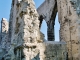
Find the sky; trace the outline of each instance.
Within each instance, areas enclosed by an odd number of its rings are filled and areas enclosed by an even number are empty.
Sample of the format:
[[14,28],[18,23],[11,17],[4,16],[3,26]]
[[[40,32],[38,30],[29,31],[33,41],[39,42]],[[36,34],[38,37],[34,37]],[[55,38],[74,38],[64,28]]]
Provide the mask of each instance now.
[[[6,18],[9,22],[10,11],[11,7],[11,4],[12,0],[0,0],[0,20],[1,21],[2,18]],[[58,41],[59,41],[59,31],[60,27],[58,21],[58,15],[56,16],[55,27],[55,40]],[[47,39],[47,26],[45,21],[43,21],[42,25],[41,30],[44,34],[45,36],[46,41]],[[36,7],[37,8],[45,1],[43,0],[34,0]],[[0,26],[1,26],[1,22],[0,22]]]

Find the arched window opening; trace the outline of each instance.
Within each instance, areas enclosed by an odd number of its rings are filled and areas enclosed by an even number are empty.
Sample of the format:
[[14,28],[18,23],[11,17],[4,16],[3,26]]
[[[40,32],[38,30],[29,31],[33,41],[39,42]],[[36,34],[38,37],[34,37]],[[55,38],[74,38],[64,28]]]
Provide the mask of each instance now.
[[54,33],[55,31],[55,41],[60,41],[59,35],[60,25],[58,21],[58,13],[57,13],[55,21],[55,27],[54,25],[55,29]]
[[47,40],[47,25],[45,21],[44,19],[41,25],[41,31],[44,35],[45,36],[45,40]]

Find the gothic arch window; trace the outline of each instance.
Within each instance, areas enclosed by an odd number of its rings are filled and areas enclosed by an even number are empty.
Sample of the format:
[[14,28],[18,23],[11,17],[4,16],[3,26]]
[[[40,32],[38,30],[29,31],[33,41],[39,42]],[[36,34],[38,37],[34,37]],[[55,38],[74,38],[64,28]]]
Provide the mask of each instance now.
[[60,25],[58,21],[58,13],[57,13],[55,21],[55,27],[54,25],[55,29],[54,31],[55,33],[55,41],[61,41],[59,39],[59,35]]
[[41,25],[41,29],[40,29],[43,34],[45,35],[45,39],[47,40],[47,25],[45,20],[43,20]]

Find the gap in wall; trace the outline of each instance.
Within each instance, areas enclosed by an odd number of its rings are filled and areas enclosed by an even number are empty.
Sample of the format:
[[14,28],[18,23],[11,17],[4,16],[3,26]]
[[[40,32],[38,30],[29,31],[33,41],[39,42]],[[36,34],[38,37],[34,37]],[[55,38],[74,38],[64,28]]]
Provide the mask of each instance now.
[[55,21],[55,27],[54,25],[55,29],[54,31],[55,35],[55,41],[60,41],[59,35],[60,25],[58,19],[58,13],[57,13]]
[[45,20],[43,20],[41,27],[41,31],[45,36],[46,41],[47,39],[47,25]]

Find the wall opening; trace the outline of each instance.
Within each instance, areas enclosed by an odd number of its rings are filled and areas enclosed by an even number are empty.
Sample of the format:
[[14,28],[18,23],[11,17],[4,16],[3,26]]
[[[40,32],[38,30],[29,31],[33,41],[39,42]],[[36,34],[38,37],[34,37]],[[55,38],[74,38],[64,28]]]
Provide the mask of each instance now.
[[45,36],[46,41],[47,39],[47,25],[45,20],[44,19],[41,25],[41,31]]
[[[54,30],[55,40],[53,41],[60,41],[59,33],[60,27],[60,25],[58,19],[58,14],[57,12],[55,21]],[[41,31],[45,36],[46,41],[47,39],[47,25],[45,20],[44,19],[41,25]]]
[[60,25],[58,19],[58,12],[56,15],[55,23],[55,27],[54,25],[55,29],[54,31],[55,35],[55,41],[60,41],[59,35]]

